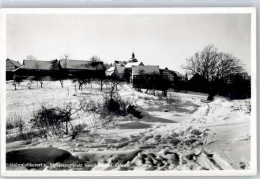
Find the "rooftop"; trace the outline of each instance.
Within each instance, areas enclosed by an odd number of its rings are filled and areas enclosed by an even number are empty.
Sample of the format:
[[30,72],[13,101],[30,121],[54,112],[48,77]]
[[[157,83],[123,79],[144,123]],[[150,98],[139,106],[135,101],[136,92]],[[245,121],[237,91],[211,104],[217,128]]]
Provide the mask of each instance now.
[[153,66],[147,65],[145,66],[133,66],[132,69],[132,75],[139,75],[140,73],[141,70],[144,74],[151,74],[153,73],[160,74],[159,67],[160,66]]

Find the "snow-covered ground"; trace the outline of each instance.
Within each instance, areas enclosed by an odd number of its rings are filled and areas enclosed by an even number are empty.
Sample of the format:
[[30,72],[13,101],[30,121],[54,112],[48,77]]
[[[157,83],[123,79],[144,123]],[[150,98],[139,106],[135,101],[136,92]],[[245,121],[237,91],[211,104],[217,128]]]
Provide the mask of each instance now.
[[[250,100],[235,100],[231,101],[222,97],[215,97],[214,101],[210,102],[206,101],[207,95],[198,93],[184,93],[168,92],[168,96],[174,100],[168,102],[163,98],[142,92],[138,92],[129,85],[124,83],[118,85],[119,93],[122,99],[134,104],[142,107],[148,115],[143,118],[138,119],[131,116],[121,117],[115,117],[115,122],[113,126],[105,128],[98,127],[92,128],[88,134],[83,135],[71,141],[70,137],[45,139],[36,139],[29,143],[22,141],[9,142],[6,146],[7,151],[30,148],[50,147],[66,150],[70,152],[79,159],[87,161],[91,163],[96,162],[90,169],[95,170],[212,170],[246,169],[250,166]],[[77,103],[79,99],[85,96],[97,101],[102,100],[102,94],[98,82],[85,86],[82,91],[74,89],[74,85],[69,80],[64,82],[64,88],[61,88],[59,82],[44,82],[43,88],[34,84],[29,90],[26,82],[21,83],[17,91],[9,82],[7,85],[7,120],[12,118],[12,116],[19,115],[27,122],[31,119],[33,112],[40,108],[40,105],[61,106],[68,102]],[[91,125],[100,117],[82,113],[74,118],[76,123]],[[15,135],[15,131],[13,134],[8,134],[7,137]],[[28,128],[31,124],[27,123]]]

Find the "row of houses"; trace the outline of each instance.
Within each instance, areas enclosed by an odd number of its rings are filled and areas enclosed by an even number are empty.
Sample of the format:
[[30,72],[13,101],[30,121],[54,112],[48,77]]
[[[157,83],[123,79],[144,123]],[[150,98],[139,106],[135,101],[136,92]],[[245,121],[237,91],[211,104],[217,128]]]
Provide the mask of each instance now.
[[[146,89],[153,88],[174,88],[176,89],[178,84],[182,81],[186,80],[185,76],[181,75],[174,71],[167,69],[169,68],[161,69],[160,69],[159,65],[146,65],[142,62],[138,62],[138,61],[135,57],[135,53],[132,53],[132,58],[129,59],[131,60],[125,61],[115,61],[113,65],[108,69],[106,71],[106,75],[117,79],[121,81],[126,81],[131,83],[134,88],[148,88]],[[167,82],[167,87],[166,85]]]
[[173,88],[178,90],[182,90],[184,84],[199,85],[198,81],[202,81],[202,88],[204,84],[202,80],[197,78],[196,76],[189,81],[188,82],[187,76],[180,75],[180,74],[167,68],[160,69],[159,65],[146,65],[135,58],[135,54],[133,52],[132,57],[126,61],[115,61],[111,66],[106,68],[103,62],[99,61],[94,61],[74,60],[64,59],[47,61],[31,60],[23,60],[23,63],[21,64],[17,61],[9,59],[6,60],[6,79],[9,80],[16,78],[31,80],[40,76],[45,80],[50,80],[54,77],[61,74],[64,79],[81,78],[111,78],[116,79],[120,81],[125,81],[131,83],[134,88]]
[[97,61],[71,60],[65,59],[57,60],[57,59],[49,61],[29,60],[23,60],[23,63],[21,64],[17,61],[12,60],[7,58],[6,63],[6,80],[11,80],[15,78],[26,79],[31,80],[38,76],[42,76],[46,80],[50,80],[51,77],[58,74],[62,74],[64,78],[74,78],[75,76],[85,78],[97,78],[101,76],[105,76],[105,71],[106,69],[102,61]]

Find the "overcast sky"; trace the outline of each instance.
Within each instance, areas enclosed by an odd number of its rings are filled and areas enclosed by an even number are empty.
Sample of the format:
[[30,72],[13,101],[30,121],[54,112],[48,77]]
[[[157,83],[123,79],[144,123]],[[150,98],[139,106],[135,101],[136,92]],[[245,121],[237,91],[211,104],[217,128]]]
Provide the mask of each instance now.
[[178,15],[175,14],[171,15],[7,15],[7,57],[14,60],[22,61],[28,55],[33,55],[39,60],[45,60],[58,59],[65,53],[71,54],[71,59],[87,60],[94,55],[98,55],[103,61],[111,63],[115,60],[128,60],[134,50],[137,59],[147,65],[160,65],[160,68],[168,67],[169,69],[178,71],[184,74],[184,70],[180,67],[185,64],[185,59],[191,56],[196,52],[202,49],[208,44],[214,44],[221,51],[231,53],[242,61],[247,71],[250,72],[250,14],[229,14],[225,15],[221,14],[187,15]]

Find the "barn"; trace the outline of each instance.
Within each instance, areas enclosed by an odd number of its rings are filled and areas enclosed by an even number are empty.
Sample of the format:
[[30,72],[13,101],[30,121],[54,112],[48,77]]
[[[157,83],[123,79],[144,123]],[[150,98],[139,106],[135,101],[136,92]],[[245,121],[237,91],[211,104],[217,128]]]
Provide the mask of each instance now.
[[71,78],[69,79],[76,78],[82,78],[86,79],[95,78],[101,78],[105,77],[105,71],[106,69],[102,61],[93,61],[75,60],[62,59],[58,61],[64,74],[66,74],[66,78]]
[[58,61],[56,60],[48,61],[30,60],[23,60],[23,65],[13,71],[14,73],[15,78],[17,78],[29,80],[33,80],[37,78],[41,78],[43,80],[51,80],[51,76],[53,75],[55,70],[59,70],[58,63]]
[[12,80],[14,75],[13,71],[20,67],[21,65],[19,61],[15,61],[10,59],[7,59],[6,62],[6,80]]

